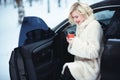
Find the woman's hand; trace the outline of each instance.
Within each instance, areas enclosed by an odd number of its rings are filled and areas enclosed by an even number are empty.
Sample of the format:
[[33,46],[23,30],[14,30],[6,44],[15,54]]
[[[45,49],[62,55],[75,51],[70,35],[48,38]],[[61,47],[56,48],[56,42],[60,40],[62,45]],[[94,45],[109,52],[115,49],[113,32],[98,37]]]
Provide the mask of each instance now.
[[67,42],[70,44],[72,44],[74,39],[75,38],[70,38],[66,37]]

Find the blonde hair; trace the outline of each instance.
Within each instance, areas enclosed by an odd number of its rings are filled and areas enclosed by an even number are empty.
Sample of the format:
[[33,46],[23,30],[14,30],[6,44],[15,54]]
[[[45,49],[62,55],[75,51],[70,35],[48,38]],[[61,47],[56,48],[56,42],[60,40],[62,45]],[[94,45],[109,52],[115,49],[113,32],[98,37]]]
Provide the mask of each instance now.
[[71,15],[72,12],[76,10],[83,14],[87,17],[88,17],[93,14],[93,10],[92,9],[88,4],[77,2],[76,2],[71,6],[70,11],[68,17],[70,23],[74,23],[73,19]]

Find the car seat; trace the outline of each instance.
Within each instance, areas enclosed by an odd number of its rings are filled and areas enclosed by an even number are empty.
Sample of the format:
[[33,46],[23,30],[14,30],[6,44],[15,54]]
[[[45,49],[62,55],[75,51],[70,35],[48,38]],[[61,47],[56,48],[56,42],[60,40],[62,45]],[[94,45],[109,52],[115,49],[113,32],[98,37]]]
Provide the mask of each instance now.
[[116,10],[116,11],[111,19],[110,24],[109,23],[108,28],[105,34],[105,36],[107,39],[110,38],[120,38],[120,10]]

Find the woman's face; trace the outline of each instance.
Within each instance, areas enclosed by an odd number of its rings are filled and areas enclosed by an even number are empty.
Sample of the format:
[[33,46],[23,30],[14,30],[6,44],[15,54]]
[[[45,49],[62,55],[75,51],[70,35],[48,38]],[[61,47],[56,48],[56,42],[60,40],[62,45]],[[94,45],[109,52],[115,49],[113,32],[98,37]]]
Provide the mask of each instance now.
[[73,20],[75,23],[76,24],[80,25],[85,19],[85,15],[76,10],[72,12],[71,15],[73,19]]

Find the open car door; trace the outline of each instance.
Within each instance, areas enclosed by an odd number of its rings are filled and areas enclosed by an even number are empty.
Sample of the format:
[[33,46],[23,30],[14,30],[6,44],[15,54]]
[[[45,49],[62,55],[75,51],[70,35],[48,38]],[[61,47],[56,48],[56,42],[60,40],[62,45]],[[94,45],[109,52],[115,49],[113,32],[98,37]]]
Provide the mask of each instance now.
[[25,17],[23,21],[23,22],[20,33],[19,42],[19,46],[13,50],[9,61],[9,68],[10,76],[11,80],[57,80],[57,79],[60,74],[62,65],[60,69],[60,61],[58,57],[57,52],[55,52],[54,43],[55,33],[49,28],[47,26],[43,20],[39,18],[35,17]]

